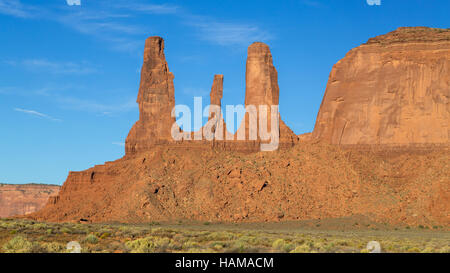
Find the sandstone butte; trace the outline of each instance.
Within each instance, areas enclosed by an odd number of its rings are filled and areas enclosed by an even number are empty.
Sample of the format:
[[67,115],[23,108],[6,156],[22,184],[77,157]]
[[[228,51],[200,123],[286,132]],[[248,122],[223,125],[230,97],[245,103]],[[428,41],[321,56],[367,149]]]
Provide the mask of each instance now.
[[[150,37],[146,42],[138,99],[140,118],[131,130],[126,141],[126,154],[123,158],[79,172],[70,172],[58,195],[50,198],[48,204],[40,211],[26,217],[46,221],[78,221],[82,219],[92,222],[112,221],[127,222],[167,221],[184,219],[204,221],[280,221],[347,217],[359,215],[378,222],[405,225],[450,225],[449,117],[449,77],[450,31],[443,29],[417,28],[401,28],[393,32],[371,39],[365,44],[351,51],[333,67],[330,78],[313,133],[301,135],[299,140],[280,119],[280,150],[273,152],[254,152],[257,142],[212,141],[213,145],[190,142],[172,143],[170,132],[174,119],[170,117],[170,111],[175,104],[173,78],[164,56],[164,41],[158,37]],[[277,77],[269,47],[262,43],[253,43],[248,50],[245,104],[278,104],[279,92]],[[215,76],[211,93],[211,101],[219,104],[222,97],[223,76]],[[341,145],[371,145],[369,149],[347,149]],[[389,144],[403,144],[400,150]],[[418,149],[417,144],[425,144]]]
[[352,50],[332,68],[325,94],[317,118],[312,138],[320,139],[332,144],[350,145],[369,144],[402,145],[448,144],[450,134],[450,69],[449,30],[427,28],[423,27],[414,28],[404,27],[385,35],[379,36]]
[[49,196],[57,195],[60,187],[56,185],[34,184],[22,184],[18,185],[14,184],[0,184],[0,217],[8,217],[16,215],[20,215],[29,214],[38,210],[44,207],[48,200]]

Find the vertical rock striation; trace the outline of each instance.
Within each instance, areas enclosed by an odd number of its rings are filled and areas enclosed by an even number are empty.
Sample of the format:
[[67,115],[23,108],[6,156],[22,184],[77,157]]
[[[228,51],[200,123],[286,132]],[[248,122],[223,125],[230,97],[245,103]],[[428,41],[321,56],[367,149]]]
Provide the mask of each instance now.
[[331,72],[325,94],[317,118],[313,138],[334,144],[351,145],[362,144],[366,145],[379,144],[398,145],[449,144],[450,138],[450,30],[417,27],[413,28],[400,28],[390,33],[370,39],[367,43],[352,50],[334,66]]
[[213,105],[218,105],[220,108],[221,106],[221,102],[223,95],[223,82],[224,78],[223,75],[214,75],[213,85],[212,86],[210,94],[210,104]]
[[[221,109],[222,105],[221,106],[221,102],[223,95],[223,79],[224,79],[223,75],[215,75],[214,78],[213,83],[210,94],[210,104],[211,106],[220,108],[221,111],[220,116],[217,117],[217,120],[211,131],[214,133],[214,140],[225,140],[226,126],[223,117],[223,113],[224,109]],[[209,120],[216,118],[216,113],[210,106],[209,113]]]
[[[255,42],[248,47],[248,53],[246,65],[246,85],[245,102],[246,110],[248,106],[255,106],[257,111],[257,122],[256,131],[258,132],[256,141],[252,144],[247,144],[249,149],[258,150],[258,144],[261,140],[259,133],[259,122],[261,115],[258,107],[262,105],[267,105],[267,128],[270,133],[271,126],[271,106],[275,105],[279,106],[279,94],[278,77],[277,72],[273,64],[272,55],[268,45],[260,42]],[[279,128],[280,146],[292,146],[297,140],[297,136],[285,124],[279,116]],[[257,132],[251,132],[250,124],[251,114],[247,112],[244,120],[241,124],[236,134],[238,136],[245,133],[245,138],[247,141],[251,139],[251,135]]]
[[164,50],[164,40],[160,37],[155,36],[147,39],[145,43],[144,56],[144,60],[141,72],[141,78],[137,102],[139,106],[140,117],[130,131],[126,141],[126,154],[130,154],[145,150],[155,144],[167,143],[172,141],[171,132],[171,128],[176,119],[171,117],[171,111],[175,105],[174,88],[173,82],[174,76],[169,70],[165,57]]

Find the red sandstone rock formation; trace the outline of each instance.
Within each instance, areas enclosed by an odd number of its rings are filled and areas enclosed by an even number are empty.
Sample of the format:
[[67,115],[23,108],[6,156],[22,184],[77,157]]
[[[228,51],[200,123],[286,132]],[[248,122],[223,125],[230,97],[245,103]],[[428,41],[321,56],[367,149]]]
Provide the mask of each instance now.
[[[210,94],[210,102],[209,117],[208,121],[211,121],[213,119],[214,124],[211,128],[207,127],[207,130],[210,130],[213,134],[213,140],[225,140],[227,131],[226,126],[224,121],[223,116],[224,109],[222,109],[221,100],[223,96],[223,75],[215,75],[214,78],[213,83]],[[213,107],[217,107],[214,110]],[[220,109],[220,113],[216,113],[219,111]]]
[[156,146],[151,150],[81,172],[71,172],[60,192],[58,199],[48,203],[44,209],[27,217],[38,220],[53,221],[77,221],[83,218],[93,222],[104,222],[108,221],[131,222],[173,221],[180,219],[207,221],[253,221],[257,222],[287,220],[321,219],[362,215],[379,222],[413,226],[424,225],[450,225],[448,194],[448,151],[435,151],[424,153],[395,152],[381,153],[342,150],[338,147],[324,144],[300,144],[276,152],[242,153],[202,149]]
[[[262,114],[259,110],[260,105],[267,105],[267,131],[271,132],[271,105],[279,106],[279,89],[277,72],[273,64],[272,55],[269,48],[266,44],[257,41],[248,47],[248,53],[246,67],[246,83],[245,104],[246,110],[249,105],[256,106],[256,114],[257,126],[252,131],[250,127],[251,113],[246,113],[244,122],[242,122],[236,134],[235,139],[238,139],[240,134],[245,134],[245,140],[252,140],[251,134],[255,135],[257,140],[252,146],[256,145],[256,147],[250,147],[250,150],[259,150],[259,144],[261,140],[259,132],[259,122]],[[279,130],[280,146],[285,147],[294,145],[297,141],[297,137],[290,128],[286,126],[279,116]]]
[[[225,151],[209,149],[189,143],[181,148],[169,145],[151,146],[157,143],[170,142],[170,127],[174,123],[169,115],[173,100],[172,74],[167,70],[161,38],[148,38],[146,45],[146,52],[138,100],[141,116],[127,138],[127,157],[80,172],[71,172],[57,198],[52,198],[44,209],[27,217],[49,221],[76,221],[81,218],[93,221],[145,222],[182,219],[214,221],[265,221],[317,219],[364,215],[381,222],[416,226],[420,224],[449,226],[448,163],[448,149],[440,151],[346,151],[337,146],[309,141],[310,135],[304,135],[305,142],[277,152],[244,154],[235,151],[241,149],[235,141],[225,142]],[[335,132],[342,132],[337,143],[350,143],[374,139],[374,131],[379,132],[380,139],[398,139],[389,126],[405,113],[429,113],[429,95],[435,104],[432,117],[417,117],[430,122],[431,127],[418,128],[423,133],[430,129],[428,141],[434,140],[443,132],[435,124],[442,121],[442,102],[448,106],[448,74],[441,73],[448,70],[448,42],[439,37],[447,35],[446,29],[432,34],[427,30],[422,42],[414,39],[405,44],[403,34],[393,35],[397,38],[377,38],[350,53],[333,70],[314,133],[316,139],[323,139],[333,143]],[[246,104],[278,104],[279,93],[276,73],[268,47],[260,42],[249,47],[249,58],[247,64],[247,83]],[[280,138],[291,145],[297,137],[280,122]],[[386,113],[386,118],[372,119],[360,113],[361,106],[370,107],[367,113]],[[422,91],[422,85],[427,87],[425,94],[419,92],[395,94],[394,90],[404,90],[407,85]],[[221,84],[219,80],[213,84],[212,101],[217,101]],[[259,145],[254,147],[244,142],[243,149],[259,151]],[[443,83],[435,74],[440,75],[447,83],[444,87],[444,95],[439,91]],[[397,80],[389,77],[379,66],[398,76]],[[350,120],[347,125],[339,127],[341,117]],[[373,86],[390,87],[380,94]],[[413,132],[418,131],[416,124],[410,122]],[[357,132],[360,125],[367,137]],[[448,117],[444,114],[444,118],[448,129]],[[420,98],[424,103],[412,103]],[[409,97],[410,104],[402,102]],[[404,67],[408,72],[404,72],[398,67]],[[403,122],[398,125],[404,129]]]
[[164,50],[164,42],[162,38],[158,37],[150,37],[145,41],[144,57],[144,61],[141,72],[141,79],[137,101],[139,108],[140,115],[139,119],[131,129],[126,140],[126,154],[131,154],[146,150],[155,144],[167,143],[172,141],[171,128],[175,121],[171,116],[171,112],[175,105],[174,88],[173,82],[174,76],[169,70],[165,57]]
[[408,144],[441,144],[450,142],[450,30],[425,28],[400,28],[393,32],[370,39],[367,43],[352,50],[333,67],[319,112],[312,137],[333,144]]
[[215,75],[214,78],[213,83],[210,94],[210,104],[212,105],[216,105],[220,107],[221,107],[221,102],[223,95],[223,82],[224,78],[223,75]]
[[0,184],[0,217],[8,217],[18,215],[25,215],[36,211],[44,207],[50,196],[57,195],[60,187],[56,185],[32,184],[15,185],[11,184]]
[[[137,102],[139,104],[140,118],[132,128],[126,140],[126,154],[130,155],[151,149],[156,144],[163,144],[174,143],[171,132],[172,126],[176,119],[171,117],[171,111],[175,105],[173,80],[174,76],[169,71],[164,52],[164,40],[159,37],[151,37],[146,40],[144,55],[144,62],[141,74],[141,80]],[[249,46],[247,63],[245,104],[257,106],[268,105],[268,113],[267,132],[271,131],[270,106],[279,104],[279,89],[277,79],[277,73],[272,61],[272,56],[268,46],[262,43],[255,43]],[[241,127],[245,127],[246,132],[241,143],[226,140],[239,139],[227,131],[223,119],[219,119],[219,123],[213,126],[214,136],[217,142],[212,143],[212,147],[220,147],[231,150],[248,151],[259,151],[261,142],[258,125],[260,113],[258,111],[255,132],[257,136],[254,141],[250,141],[249,128],[249,115],[246,113],[246,121],[241,123]],[[276,147],[290,147],[296,143],[298,139],[294,133],[279,119],[279,130],[280,144]],[[211,104],[221,106],[221,99],[223,95],[223,75],[215,75],[211,93]],[[194,136],[202,135],[201,131],[188,133],[195,142],[183,141],[177,144],[190,145],[205,145],[205,141],[198,142]],[[215,130],[221,126],[223,121],[223,130]]]

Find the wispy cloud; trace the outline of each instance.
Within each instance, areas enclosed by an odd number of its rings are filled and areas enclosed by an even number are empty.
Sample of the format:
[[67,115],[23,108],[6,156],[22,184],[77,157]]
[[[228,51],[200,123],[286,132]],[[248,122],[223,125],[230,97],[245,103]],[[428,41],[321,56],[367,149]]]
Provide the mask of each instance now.
[[[95,6],[80,9],[66,6],[55,9],[32,6],[23,4],[17,0],[0,0],[0,13],[23,18],[38,17],[58,22],[80,33],[88,35],[107,42],[113,50],[136,52],[142,45],[142,36],[155,31],[148,26],[121,19],[132,18],[145,14],[164,15],[173,15],[175,20],[192,28],[194,33],[199,39],[223,46],[231,46],[242,45],[246,46],[255,41],[267,41],[273,39],[273,35],[266,30],[255,24],[246,22],[225,22],[210,17],[192,13],[177,5],[169,4],[149,4],[142,1],[131,0],[123,1],[98,1]],[[304,0],[303,4],[313,6],[320,5],[319,1],[309,0]]]
[[245,23],[218,22],[211,19],[208,19],[196,17],[196,19],[187,21],[187,24],[192,26],[197,29],[198,38],[223,46],[229,46],[240,45],[247,46],[253,42],[258,41],[267,41],[273,38],[270,34],[256,25]]
[[100,37],[104,37],[109,34],[125,34],[132,35],[139,34],[143,33],[143,29],[139,26],[117,21],[111,21],[119,18],[126,18],[130,16],[126,14],[106,13],[108,12],[99,13],[95,13],[83,11],[83,12],[70,13],[59,17],[57,20],[61,23],[81,33],[91,35],[100,35]]
[[0,0],[0,13],[3,14],[21,18],[28,18],[35,17],[39,12],[41,10],[34,6],[30,5],[26,5],[22,4],[19,0]]
[[[114,45],[112,49],[124,51],[135,50],[138,48],[135,38],[129,37],[135,35],[140,35],[145,33],[146,26],[137,26],[117,19],[133,17],[130,13],[130,9],[111,8],[111,1],[105,1],[97,3],[100,6],[93,6],[89,9],[85,8],[81,9],[68,6],[56,6],[47,7],[21,3],[19,0],[0,0],[0,14],[21,18],[26,18],[43,19],[57,22],[66,26],[80,33],[88,35],[107,42]],[[144,11],[149,12],[153,10],[155,14],[171,13],[176,9],[168,5],[142,5]],[[99,9],[100,8],[103,4],[105,8]]]
[[125,22],[121,19],[132,17],[131,15],[123,12],[124,10],[101,11],[95,10],[66,13],[57,17],[56,21],[82,34],[88,35],[96,39],[104,41],[112,49],[118,51],[131,52],[135,52],[143,45],[142,38],[136,38],[142,35],[145,35],[148,31],[148,26],[144,26]]
[[40,72],[44,71],[56,74],[86,74],[97,73],[98,71],[96,68],[87,62],[82,62],[78,63],[72,62],[62,62],[50,61],[46,59],[26,59],[28,60],[16,61],[6,61],[4,62],[12,66],[21,67],[36,72]]
[[[112,117],[136,110],[139,108],[134,94],[130,94],[127,90],[111,90],[108,92],[100,92],[100,94],[107,94],[111,93],[118,94],[122,94],[120,97],[115,97],[100,95],[101,99],[85,99],[65,94],[73,94],[78,93],[77,90],[86,90],[88,87],[78,85],[64,84],[58,84],[48,84],[45,86],[37,88],[30,88],[12,87],[8,86],[4,87],[0,87],[0,95],[15,95],[24,97],[28,97],[32,96],[45,98],[48,102],[53,104],[57,107],[66,110],[70,110],[94,114],[98,116],[108,116]],[[17,108],[17,111],[26,109]],[[123,94],[129,94],[128,96]]]
[[38,111],[26,109],[18,108],[14,108],[14,111],[20,112],[35,116],[42,118],[45,118],[50,120],[55,121],[61,122],[62,120],[54,118],[46,114],[38,112]]
[[112,104],[108,104],[95,101],[76,98],[74,97],[56,96],[56,100],[60,106],[67,109],[71,109],[81,111],[96,113],[102,115],[106,115],[106,116],[121,112],[126,112],[131,111],[137,109],[137,105],[134,98],[130,98],[126,99],[121,103]]

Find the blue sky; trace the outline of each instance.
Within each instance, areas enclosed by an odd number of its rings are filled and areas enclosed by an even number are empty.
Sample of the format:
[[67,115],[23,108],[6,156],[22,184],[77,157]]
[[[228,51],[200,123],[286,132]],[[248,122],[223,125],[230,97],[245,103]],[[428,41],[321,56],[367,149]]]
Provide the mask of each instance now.
[[261,0],[231,1],[140,1],[136,0],[92,1],[87,0],[75,1],[57,0],[35,1],[0,0],[0,183],[46,183],[63,184],[69,170],[77,171],[120,158],[124,153],[123,143],[132,125],[138,118],[138,108],[135,102],[138,90],[144,42],[146,37],[157,35],[165,38],[166,56],[170,69],[175,75],[176,104],[193,105],[193,96],[203,96],[203,104],[209,104],[209,94],[214,74],[224,74],[224,104],[244,104],[246,48],[255,40],[269,43],[279,75],[281,117],[298,134],[312,131],[331,67],[352,48],[364,43],[371,37],[389,32],[401,26],[424,26],[446,28],[450,27],[450,1],[382,0],[380,6],[369,6],[365,0],[326,1],[304,0],[267,1]]

